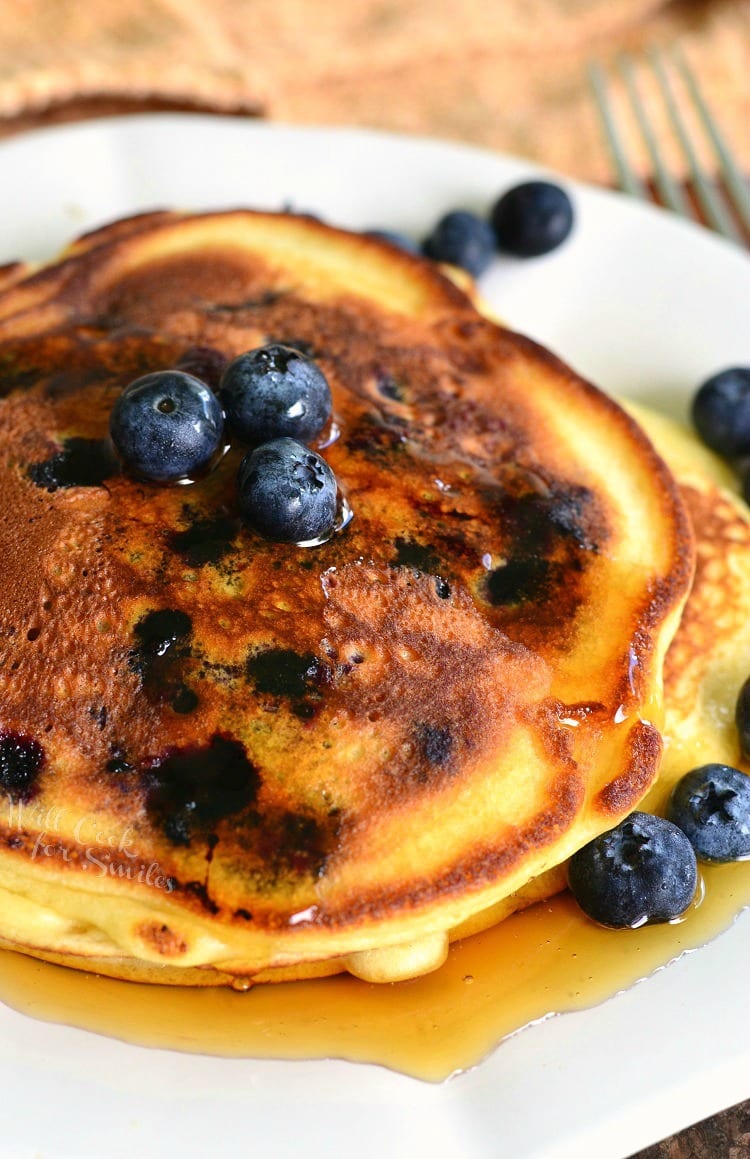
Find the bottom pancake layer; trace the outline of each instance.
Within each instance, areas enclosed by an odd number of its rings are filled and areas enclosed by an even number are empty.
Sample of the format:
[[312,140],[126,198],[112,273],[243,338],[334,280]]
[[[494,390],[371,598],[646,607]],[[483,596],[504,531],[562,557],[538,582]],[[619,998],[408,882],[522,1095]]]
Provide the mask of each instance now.
[[[445,934],[432,935],[417,941],[315,962],[308,962],[254,972],[252,977],[236,962],[224,970],[221,965],[183,966],[145,961],[122,955],[117,946],[99,931],[88,930],[32,902],[25,896],[0,888],[0,908],[6,916],[6,928],[14,929],[15,939],[0,938],[0,948],[21,952],[47,962],[129,981],[176,986],[233,986],[242,990],[249,985],[326,977],[345,972],[372,983],[394,982],[422,975],[440,967],[445,960],[450,942],[485,930],[512,914],[561,891],[565,886],[565,867],[559,866],[535,879],[521,890]],[[68,946],[68,950],[52,949],[43,944],[44,930],[52,935],[56,946]]]

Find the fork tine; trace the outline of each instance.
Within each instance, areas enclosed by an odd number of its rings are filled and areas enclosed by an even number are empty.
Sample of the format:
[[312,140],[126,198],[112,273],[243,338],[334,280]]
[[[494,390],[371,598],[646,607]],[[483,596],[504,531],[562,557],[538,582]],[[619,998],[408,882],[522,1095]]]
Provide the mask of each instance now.
[[591,62],[588,67],[589,78],[595,100],[595,104],[603,125],[605,137],[617,176],[617,183],[619,188],[630,195],[644,199],[648,198],[646,190],[635,170],[629,162],[620,137],[611,108],[604,71],[597,63]]
[[709,224],[717,232],[738,243],[742,240],[726,208],[702,170],[697,155],[674,97],[670,81],[661,59],[653,49],[648,55],[659,84],[672,125],[687,160],[696,197]]
[[618,58],[618,63],[638,125],[651,160],[655,184],[665,205],[682,216],[689,218],[693,216],[690,206],[681,188],[672,178],[660,152],[656,138],[645,109],[636,80],[633,64],[629,57],[623,55]]
[[737,166],[712,114],[708,107],[692,71],[689,67],[681,49],[675,47],[671,54],[673,60],[684,82],[719,161],[722,177],[732,197],[734,209],[745,228],[750,232],[750,195],[744,177]]

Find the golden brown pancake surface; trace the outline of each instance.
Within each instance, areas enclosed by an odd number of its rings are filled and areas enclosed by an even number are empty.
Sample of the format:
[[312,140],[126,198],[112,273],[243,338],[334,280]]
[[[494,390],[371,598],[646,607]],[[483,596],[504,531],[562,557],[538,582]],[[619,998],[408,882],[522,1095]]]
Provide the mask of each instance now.
[[[367,956],[400,944],[425,950],[413,972],[437,964],[449,932],[516,891],[631,810],[656,777],[660,753],[660,668],[691,581],[692,547],[687,518],[671,476],[635,424],[614,404],[535,344],[489,322],[437,269],[370,239],[336,231],[305,218],[239,212],[191,217],[159,213],[117,224],[81,239],[64,259],[0,291],[2,559],[0,705],[0,881],[8,915],[0,936],[39,951],[176,966],[186,972],[213,967],[228,977],[330,961],[372,977],[397,974]],[[142,373],[182,365],[216,383],[223,360],[270,340],[293,344],[315,356],[332,385],[337,436],[323,451],[355,513],[350,526],[316,549],[267,542],[240,524],[234,488],[243,448],[233,447],[211,474],[187,487],[138,483],[118,467],[107,442],[109,412],[122,387]]]

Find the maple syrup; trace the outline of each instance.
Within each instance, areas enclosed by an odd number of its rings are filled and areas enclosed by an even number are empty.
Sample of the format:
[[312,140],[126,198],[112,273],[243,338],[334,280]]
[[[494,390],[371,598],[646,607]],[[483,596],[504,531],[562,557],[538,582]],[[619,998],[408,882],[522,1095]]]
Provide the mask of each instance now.
[[411,981],[385,985],[371,985],[347,975],[311,981],[258,986],[244,993],[222,988],[184,989],[123,982],[50,965],[11,951],[0,951],[0,1001],[27,1015],[108,1035],[139,1045],[230,1057],[313,1059],[331,1057],[381,1064],[424,1080],[437,1081],[477,1063],[506,1036],[552,1014],[594,1006],[724,931],[743,908],[750,906],[750,862],[703,867],[705,898],[682,922],[614,932],[587,921],[567,892],[452,946],[446,964],[437,972]]

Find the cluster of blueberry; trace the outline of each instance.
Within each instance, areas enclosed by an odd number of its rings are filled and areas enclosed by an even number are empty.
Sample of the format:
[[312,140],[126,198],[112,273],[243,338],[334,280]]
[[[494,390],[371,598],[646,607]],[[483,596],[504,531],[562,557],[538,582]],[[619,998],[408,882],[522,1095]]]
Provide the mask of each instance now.
[[339,491],[334,473],[324,459],[306,444],[318,436],[330,419],[332,400],[327,379],[315,362],[294,348],[273,343],[241,354],[226,366],[217,393],[198,377],[178,369],[150,373],[129,384],[115,403],[110,418],[110,437],[127,470],[139,478],[160,483],[174,483],[195,477],[210,469],[224,454],[227,436],[250,447],[239,468],[238,482],[240,511],[248,525],[265,537],[282,542],[308,543],[326,538],[336,526]]
[[635,811],[618,826],[594,839],[573,855],[569,867],[569,886],[577,902],[587,915],[602,925],[617,929],[636,928],[642,924],[672,921],[684,915],[695,898],[698,882],[697,860],[713,863],[723,863],[750,858],[750,778],[734,767],[711,763],[688,772],[676,785],[666,811],[666,818]]
[[[336,478],[325,460],[306,445],[319,434],[331,417],[331,392],[321,369],[300,351],[276,343],[239,355],[225,370],[216,394],[204,380],[179,369],[155,372],[128,384],[113,408],[109,429],[112,441],[127,470],[146,481],[172,483],[193,479],[213,467],[227,448],[226,435],[250,447],[238,474],[239,506],[248,525],[267,538],[283,542],[311,543],[324,541],[335,529],[340,510],[350,514],[340,499]],[[464,268],[476,277],[484,271],[497,250],[528,257],[547,253],[562,243],[573,228],[573,209],[568,195],[557,185],[536,179],[513,187],[497,200],[487,221],[464,209],[445,214],[421,246],[409,239],[386,229],[367,232],[409,251]]]
[[542,180],[532,180],[517,185],[508,190],[495,202],[487,219],[464,209],[450,211],[441,218],[421,246],[404,235],[386,230],[372,230],[367,232],[413,253],[422,253],[429,258],[463,268],[476,278],[486,270],[497,251],[525,258],[543,255],[557,248],[570,235],[574,220],[573,208],[568,194],[558,185]]

